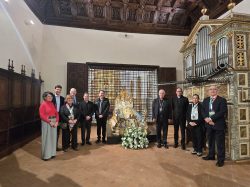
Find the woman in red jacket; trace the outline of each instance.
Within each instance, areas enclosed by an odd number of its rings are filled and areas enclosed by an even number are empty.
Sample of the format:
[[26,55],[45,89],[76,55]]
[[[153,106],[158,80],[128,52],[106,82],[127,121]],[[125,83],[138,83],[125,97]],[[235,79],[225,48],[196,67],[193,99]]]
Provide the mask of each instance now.
[[41,120],[41,127],[42,133],[41,137],[42,141],[42,151],[41,155],[42,159],[46,161],[50,159],[55,157],[56,153],[57,132],[57,128],[59,119],[59,116],[55,106],[52,101],[53,95],[51,92],[45,92],[44,94],[43,92],[43,97],[44,101],[40,104],[39,112]]

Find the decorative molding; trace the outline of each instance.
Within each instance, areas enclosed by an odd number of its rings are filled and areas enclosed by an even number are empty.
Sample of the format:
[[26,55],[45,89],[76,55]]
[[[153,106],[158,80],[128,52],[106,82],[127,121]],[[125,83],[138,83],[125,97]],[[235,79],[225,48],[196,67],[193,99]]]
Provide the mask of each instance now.
[[242,139],[249,139],[249,126],[247,125],[239,125],[239,138]]
[[240,147],[239,145],[240,149],[240,158],[249,157],[249,142],[245,143],[240,143]]

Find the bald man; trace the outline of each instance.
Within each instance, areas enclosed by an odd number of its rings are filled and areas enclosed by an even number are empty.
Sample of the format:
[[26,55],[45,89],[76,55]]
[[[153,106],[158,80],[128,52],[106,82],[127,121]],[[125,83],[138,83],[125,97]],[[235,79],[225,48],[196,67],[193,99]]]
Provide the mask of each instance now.
[[218,95],[218,90],[217,86],[213,85],[209,87],[209,93],[210,97],[205,98],[203,101],[203,107],[202,114],[206,123],[206,128],[208,141],[209,151],[208,155],[202,159],[206,160],[215,160],[215,142],[217,146],[217,161],[216,166],[221,167],[224,165],[225,155],[225,133],[226,123],[227,107],[227,103],[226,99],[223,98]]
[[[166,148],[168,148],[167,142],[168,126],[168,119],[171,119],[172,114],[171,113],[171,106],[169,100],[168,101],[165,97],[166,94],[165,91],[166,90],[160,89],[158,94],[158,98],[154,99],[153,103],[152,104],[152,117],[154,122],[155,120],[157,127],[157,147],[160,148],[161,148],[163,142],[163,146]],[[161,140],[161,132],[163,129],[163,140]]]
[[73,98],[73,104],[77,106],[78,106],[78,102],[76,96],[77,92],[75,88],[71,88],[70,91],[70,93],[69,93]]

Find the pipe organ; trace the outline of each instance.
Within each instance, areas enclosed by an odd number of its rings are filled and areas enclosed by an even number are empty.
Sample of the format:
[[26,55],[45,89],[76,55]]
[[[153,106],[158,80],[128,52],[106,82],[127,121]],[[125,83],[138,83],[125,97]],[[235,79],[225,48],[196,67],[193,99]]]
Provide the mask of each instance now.
[[209,35],[210,29],[208,26],[204,26],[198,31],[196,40],[196,44],[195,53],[196,53],[195,58],[195,75],[200,77],[205,75],[211,72],[212,68],[211,64],[212,58],[212,51],[210,43],[210,37]]
[[[222,19],[210,20],[199,20],[188,37],[184,40],[183,45],[180,51],[183,55],[183,68],[184,76],[188,83],[184,85],[184,94],[191,100],[193,94],[197,94],[200,96],[201,100],[208,96],[208,89],[211,84],[218,84],[219,94],[227,99],[228,107],[226,142],[226,156],[228,159],[235,160],[250,159],[250,98],[249,94],[250,86],[250,51],[249,47],[250,43],[250,15],[234,13],[231,13],[230,15]],[[207,77],[214,74],[212,82],[211,80],[200,82],[188,82],[188,80],[203,79]],[[219,69],[227,67],[226,71],[218,71]]]

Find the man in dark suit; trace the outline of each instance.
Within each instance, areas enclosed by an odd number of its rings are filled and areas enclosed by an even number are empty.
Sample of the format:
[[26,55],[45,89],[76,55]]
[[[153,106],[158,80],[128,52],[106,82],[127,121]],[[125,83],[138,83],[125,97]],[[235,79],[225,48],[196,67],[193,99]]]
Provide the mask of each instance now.
[[174,131],[174,139],[175,143],[174,144],[174,148],[177,148],[178,146],[178,138],[179,126],[181,130],[181,146],[184,151],[186,149],[185,142],[185,138],[186,120],[186,114],[189,104],[188,98],[187,98],[182,95],[183,93],[182,89],[181,88],[177,88],[176,91],[176,96],[172,98],[172,109],[173,113]]
[[102,90],[100,90],[99,93],[99,97],[96,101],[95,103],[96,105],[95,115],[97,123],[97,139],[96,143],[100,143],[101,137],[101,130],[102,132],[102,142],[105,143],[106,143],[106,139],[105,141],[106,135],[106,129],[107,117],[108,119],[110,105],[109,100],[108,98],[105,98],[105,92]]
[[[62,86],[60,85],[56,85],[54,89],[54,93],[52,101],[54,104],[56,108],[58,113],[59,113],[61,106],[63,106],[65,101],[64,102],[65,98],[61,96]],[[62,150],[58,147],[58,141],[60,133],[60,125],[58,125],[57,128],[57,146],[56,150],[58,151]],[[59,122],[61,122],[60,115],[59,117]]]
[[78,91],[74,88],[71,88],[70,91],[70,93],[69,93],[72,97],[73,98],[73,102],[74,106],[78,107],[79,105],[79,103],[76,96],[77,92]]
[[209,89],[209,93],[210,97],[205,98],[203,101],[203,116],[206,123],[207,135],[208,140],[209,152],[207,156],[202,158],[205,160],[215,160],[215,143],[216,141],[217,149],[217,161],[216,166],[221,167],[224,165],[225,155],[225,133],[226,123],[225,119],[227,114],[227,103],[226,99],[222,98],[223,97],[218,96],[218,91],[217,87],[213,85]]
[[158,143],[157,147],[160,148],[161,148],[162,141],[161,138],[161,129],[163,129],[163,146],[166,148],[168,148],[167,142],[168,126],[168,120],[171,119],[172,115],[171,114],[171,105],[169,101],[165,98],[165,90],[161,89],[159,91],[159,97],[155,99],[154,100],[152,104],[152,115],[153,121],[156,121],[157,133],[157,143]]
[[[83,96],[84,101],[79,104],[79,108],[81,112],[80,122],[81,124],[81,132],[82,144],[80,145],[84,145],[86,141],[86,144],[91,145],[90,139],[91,127],[92,117],[94,113],[94,109],[95,110],[93,102],[89,101],[89,95],[86,91]],[[85,129],[87,130],[86,139],[85,138]]]

